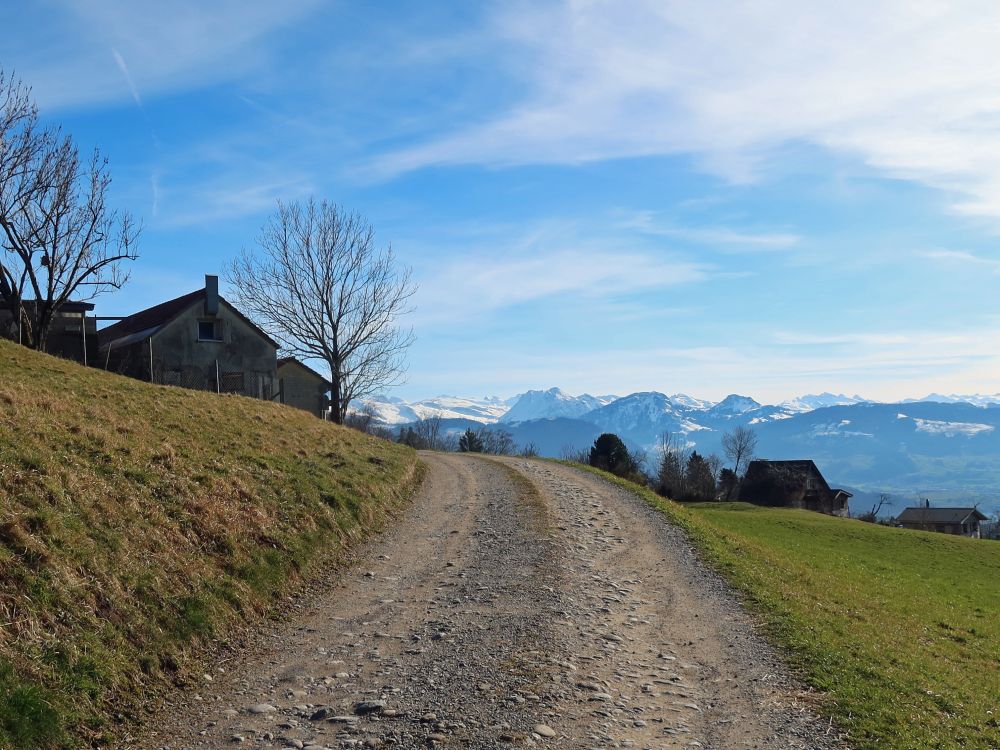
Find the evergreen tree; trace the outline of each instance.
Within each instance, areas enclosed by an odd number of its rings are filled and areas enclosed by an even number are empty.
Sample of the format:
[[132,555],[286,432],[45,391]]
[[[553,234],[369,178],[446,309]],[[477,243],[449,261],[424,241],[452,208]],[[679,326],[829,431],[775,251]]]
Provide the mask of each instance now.
[[483,441],[479,435],[471,429],[467,429],[459,438],[458,448],[460,452],[465,452],[482,453],[484,449],[484,445]]
[[662,455],[657,477],[659,494],[669,498],[680,499],[685,496],[685,471],[681,453],[674,450],[666,450]]
[[596,439],[589,455],[589,465],[614,473],[620,476],[625,476],[633,472],[636,468],[627,448],[620,438],[616,435],[611,433],[604,433]]
[[685,472],[685,481],[687,488],[686,499],[699,501],[714,500],[716,495],[716,483],[709,463],[696,450],[689,456]]

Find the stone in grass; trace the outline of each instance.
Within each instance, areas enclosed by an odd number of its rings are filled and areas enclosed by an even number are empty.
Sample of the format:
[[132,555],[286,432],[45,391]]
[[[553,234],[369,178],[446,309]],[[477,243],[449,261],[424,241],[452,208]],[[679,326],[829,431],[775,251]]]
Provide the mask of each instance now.
[[386,702],[379,700],[367,700],[359,702],[355,705],[354,710],[355,714],[362,716],[382,713],[386,707]]
[[262,704],[251,705],[248,709],[248,711],[253,714],[266,714],[275,712],[277,710],[275,706],[268,704]]
[[534,733],[542,737],[549,738],[556,736],[556,731],[547,725],[543,724],[535,725],[533,729]]

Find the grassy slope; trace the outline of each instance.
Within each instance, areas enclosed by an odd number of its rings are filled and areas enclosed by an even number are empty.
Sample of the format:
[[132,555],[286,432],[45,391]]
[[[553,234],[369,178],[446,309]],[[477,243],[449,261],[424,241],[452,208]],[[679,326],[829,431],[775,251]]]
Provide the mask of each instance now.
[[596,472],[636,492],[686,529],[708,558],[748,599],[774,639],[786,648],[809,682],[826,693],[825,711],[849,731],[859,748],[1000,748],[1000,543],[890,528],[803,511],[761,508],[739,503],[708,503],[684,507],[604,473]]
[[147,385],[32,352],[0,340],[0,747],[61,747],[96,742],[136,715],[165,686],[182,680],[209,639],[227,637],[270,611],[281,591],[306,568],[378,526],[416,483],[420,469],[411,450],[330,425],[293,408],[249,399]]

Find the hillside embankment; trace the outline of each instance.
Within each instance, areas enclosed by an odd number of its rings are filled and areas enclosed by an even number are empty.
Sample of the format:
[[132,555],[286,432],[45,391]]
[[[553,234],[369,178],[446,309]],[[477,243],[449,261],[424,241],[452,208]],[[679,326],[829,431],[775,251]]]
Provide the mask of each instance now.
[[304,412],[269,402],[151,385],[87,368],[0,341],[0,748],[39,748],[105,745],[140,720],[166,691],[202,677],[200,662],[287,605],[290,593],[353,544],[384,525],[419,483],[420,467],[414,451],[323,422]]

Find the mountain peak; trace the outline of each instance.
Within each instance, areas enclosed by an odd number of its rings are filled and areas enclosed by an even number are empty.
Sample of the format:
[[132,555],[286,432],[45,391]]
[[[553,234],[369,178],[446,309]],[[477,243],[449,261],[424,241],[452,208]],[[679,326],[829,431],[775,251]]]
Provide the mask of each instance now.
[[741,414],[761,407],[760,403],[750,397],[737,394],[730,394],[721,401],[713,406],[710,410],[716,413],[731,414]]
[[603,405],[606,401],[587,394],[572,396],[558,387],[553,387],[546,390],[530,390],[520,395],[500,421],[506,423],[522,422],[538,419],[552,419],[560,417],[576,418]]

